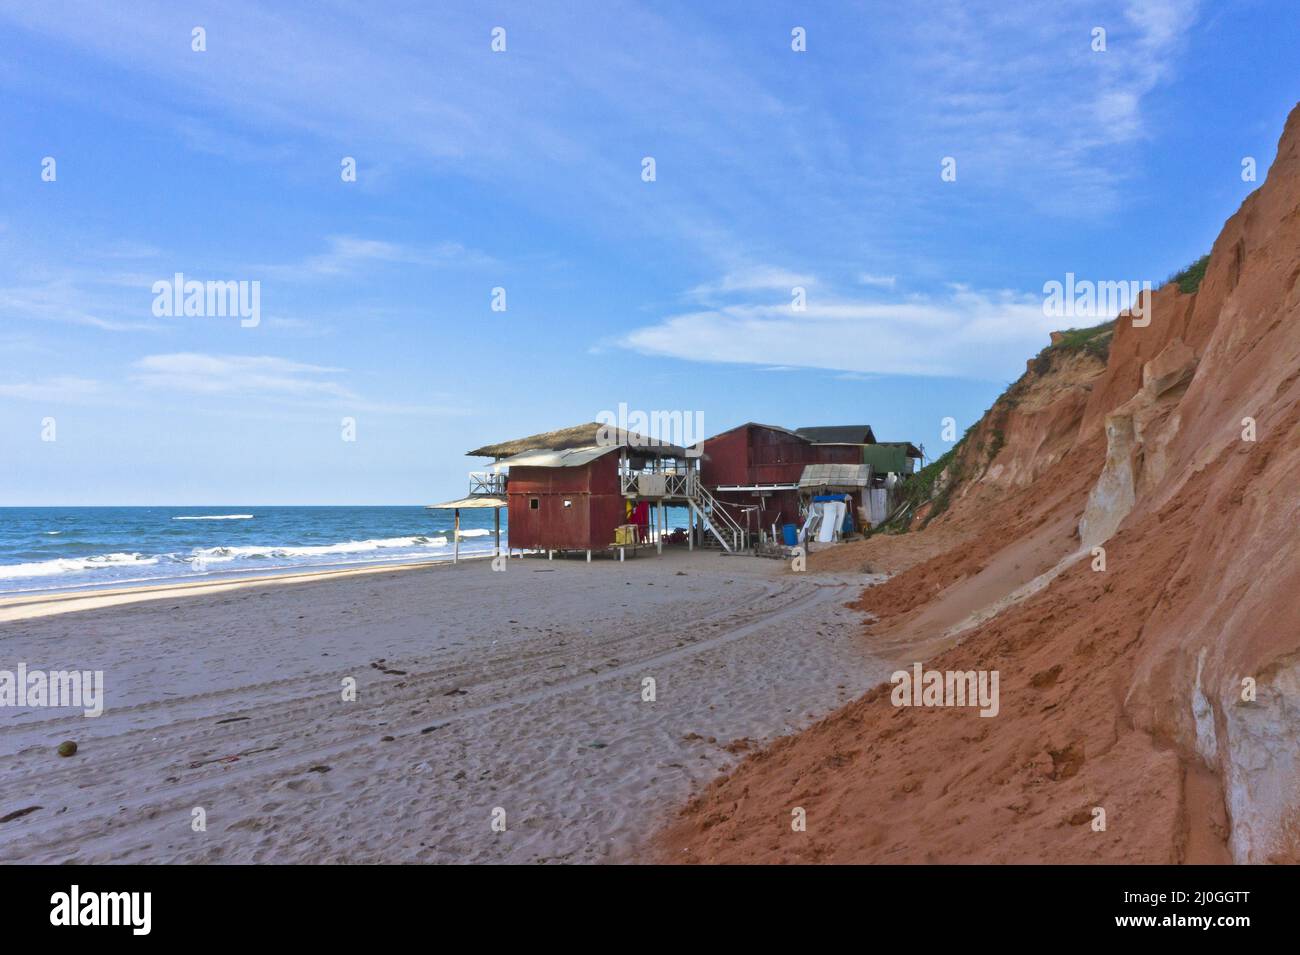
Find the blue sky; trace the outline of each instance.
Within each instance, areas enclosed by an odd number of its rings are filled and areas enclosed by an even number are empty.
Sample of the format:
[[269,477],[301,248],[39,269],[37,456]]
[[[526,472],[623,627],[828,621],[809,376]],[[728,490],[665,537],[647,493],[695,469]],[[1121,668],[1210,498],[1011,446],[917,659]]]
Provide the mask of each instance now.
[[[1071,273],[1095,280],[1160,280],[1202,254],[1254,184],[1241,181],[1241,158],[1255,157],[1262,181],[1286,115],[1300,97],[1300,6],[1287,2],[1165,0],[1085,3],[869,3],[453,3],[0,3],[0,504],[423,503],[463,493],[471,446],[572,424],[616,408],[702,412],[708,434],[750,419],[786,425],[870,422],[882,439],[910,439],[939,455],[944,416],[969,426],[1062,322],[1042,315],[1043,284]],[[248,328],[232,317],[155,317],[152,284],[180,272],[190,279],[260,282],[260,324]],[[491,50],[492,28],[505,28],[506,52]],[[356,419],[356,441],[341,440],[343,417]],[[944,156],[956,159],[956,181],[940,178]],[[490,309],[493,288],[506,289],[506,311]],[[356,182],[340,177],[345,156],[356,158]],[[793,287],[806,288],[807,309],[791,309]],[[806,52],[791,50],[793,28],[806,30]],[[1092,50],[1092,28],[1106,29],[1106,51]],[[206,30],[206,51],[191,49],[194,27]],[[43,158],[55,158],[56,180],[42,181]],[[43,419],[54,418],[56,441],[41,441]],[[642,181],[645,156],[655,158],[655,182]]]

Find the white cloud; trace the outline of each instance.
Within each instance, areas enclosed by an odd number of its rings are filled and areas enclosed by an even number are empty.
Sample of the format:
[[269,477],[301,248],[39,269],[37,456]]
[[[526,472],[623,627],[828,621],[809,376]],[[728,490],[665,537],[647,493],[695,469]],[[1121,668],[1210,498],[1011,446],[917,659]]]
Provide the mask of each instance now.
[[644,353],[698,361],[752,364],[766,368],[796,366],[862,374],[898,374],[1007,380],[1023,371],[1023,360],[1047,344],[1047,334],[1061,322],[1043,315],[1042,297],[1005,291],[979,291],[955,285],[941,298],[910,297],[906,300],[885,303],[848,300],[810,301],[805,312],[795,312],[786,304],[736,304],[678,315],[628,333],[619,344]]

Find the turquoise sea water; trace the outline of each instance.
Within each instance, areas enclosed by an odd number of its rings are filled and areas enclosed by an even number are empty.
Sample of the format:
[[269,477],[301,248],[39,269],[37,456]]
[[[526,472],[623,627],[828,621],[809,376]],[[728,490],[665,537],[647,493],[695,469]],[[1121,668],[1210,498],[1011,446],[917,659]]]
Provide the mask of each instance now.
[[[203,507],[0,508],[0,593],[23,593],[252,574],[295,568],[358,566],[446,559],[452,557],[452,513],[415,506],[353,507],[260,507],[247,504]],[[461,556],[490,553],[494,544],[491,509],[461,511]],[[506,517],[502,511],[502,545],[506,545]]]

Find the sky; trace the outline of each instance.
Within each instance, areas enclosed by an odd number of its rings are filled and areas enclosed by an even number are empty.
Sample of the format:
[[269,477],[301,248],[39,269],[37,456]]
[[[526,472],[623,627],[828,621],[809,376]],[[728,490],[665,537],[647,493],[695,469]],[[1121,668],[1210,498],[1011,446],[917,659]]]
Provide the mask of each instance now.
[[[466,493],[467,449],[631,410],[698,414],[708,435],[750,420],[786,426],[869,423],[881,440],[909,440],[940,456],[946,417],[961,435],[1058,329],[1104,320],[1044,315],[1045,282],[1162,280],[1208,251],[1223,222],[1265,176],[1286,116],[1300,98],[1300,5],[1291,0],[875,3],[682,2],[200,3],[0,2],[0,505],[425,504]],[[167,314],[159,285],[183,280],[257,284],[257,314]],[[1242,180],[1247,156],[1257,163],[1258,182]]]

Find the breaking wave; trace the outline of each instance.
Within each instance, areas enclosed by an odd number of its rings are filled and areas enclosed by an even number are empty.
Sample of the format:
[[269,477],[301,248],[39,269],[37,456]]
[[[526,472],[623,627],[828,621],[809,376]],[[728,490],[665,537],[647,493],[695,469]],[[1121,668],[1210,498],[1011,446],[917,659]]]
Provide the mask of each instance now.
[[161,561],[158,556],[122,553],[116,553],[81,558],[62,558],[11,565],[0,566],[0,579],[19,579],[43,577],[85,571],[127,566],[138,567],[156,565]]

